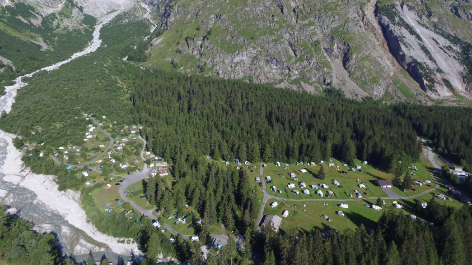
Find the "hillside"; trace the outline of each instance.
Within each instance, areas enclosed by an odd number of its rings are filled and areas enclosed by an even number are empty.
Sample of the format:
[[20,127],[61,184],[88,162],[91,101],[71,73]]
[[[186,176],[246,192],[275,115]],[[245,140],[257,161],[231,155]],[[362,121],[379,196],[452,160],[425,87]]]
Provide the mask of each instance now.
[[92,32],[97,20],[89,15],[84,14],[83,9],[71,2],[66,1],[63,3],[52,7],[43,4],[31,2],[12,2],[6,1],[0,10],[0,62],[0,83],[1,91],[3,91],[3,86],[10,84],[13,79],[20,75],[25,74],[69,57],[74,53],[84,48],[87,43],[92,39]]
[[162,36],[153,40],[149,51],[150,59],[143,65],[152,67],[231,79],[239,79],[256,83],[271,83],[281,87],[306,90],[313,93],[318,93],[327,87],[342,88],[349,98],[361,98],[367,96],[388,101],[405,101],[431,104],[438,99],[446,99],[447,103],[458,103],[466,98],[472,98],[469,74],[470,27],[471,5],[465,1],[450,3],[439,1],[405,1],[401,3],[389,0],[364,2],[360,1],[316,1],[258,0],[230,1],[215,0],[207,1],[174,0],[170,1],[147,1],[157,7],[160,20],[158,26],[166,31]]

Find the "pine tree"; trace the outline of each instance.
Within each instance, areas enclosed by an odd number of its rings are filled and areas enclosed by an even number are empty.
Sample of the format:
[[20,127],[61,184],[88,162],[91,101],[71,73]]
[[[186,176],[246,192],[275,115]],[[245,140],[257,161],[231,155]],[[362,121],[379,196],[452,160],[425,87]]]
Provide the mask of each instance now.
[[94,261],[92,254],[92,252],[90,251],[87,263],[87,265],[94,265],[95,264]]
[[209,265],[218,265],[218,262],[216,258],[213,254],[209,253],[208,252],[207,257],[206,264]]
[[204,261],[203,260],[200,248],[198,247],[196,247],[192,253],[191,259],[191,263],[194,264],[200,264]]
[[407,190],[411,189],[412,184],[412,180],[409,170],[407,170],[407,172],[405,176],[404,177],[403,184],[403,188]]
[[258,142],[256,142],[258,141],[254,142],[253,146],[252,155],[253,153],[252,157],[252,161],[250,162],[255,163],[256,163],[261,161],[260,154],[260,150]]
[[226,207],[226,212],[224,217],[224,221],[225,229],[230,230],[228,231],[233,231],[234,229],[234,223],[233,212],[230,207]]
[[218,147],[215,147],[213,154],[213,160],[217,161],[221,160],[221,157],[220,152]]
[[354,145],[352,141],[348,138],[349,139],[346,139],[343,146],[342,155],[342,159],[348,163],[350,165],[354,165],[354,160],[356,157],[356,150]]
[[264,151],[264,153],[263,158],[264,162],[269,162],[273,160],[272,148],[271,147],[269,144],[266,144]]
[[320,180],[324,180],[326,176],[325,173],[323,165],[323,163],[320,168],[318,173],[318,177]]
[[266,254],[266,259],[265,257],[264,265],[276,265],[276,261],[275,256],[273,251],[270,251],[270,252]]
[[150,264],[152,264],[158,261],[158,256],[162,251],[160,244],[160,241],[159,237],[157,233],[152,233],[149,239],[146,244],[146,254],[150,261]]
[[401,177],[401,171],[399,166],[396,166],[394,170],[394,177],[392,181],[392,184],[397,187],[401,187],[402,186]]
[[199,236],[200,240],[203,244],[207,244],[211,243],[211,238],[210,231],[209,227],[208,218],[206,215],[202,221],[201,230]]
[[465,264],[465,255],[463,243],[460,236],[457,225],[454,219],[454,216],[451,216],[445,221],[443,229],[443,235],[445,235],[444,241],[444,248],[441,256],[443,257],[444,262],[446,265],[461,264]]
[[383,204],[383,202],[381,198],[379,196],[376,203],[377,206],[381,207]]
[[386,263],[388,265],[401,265],[401,261],[400,254],[394,241],[392,241],[389,245],[387,250]]

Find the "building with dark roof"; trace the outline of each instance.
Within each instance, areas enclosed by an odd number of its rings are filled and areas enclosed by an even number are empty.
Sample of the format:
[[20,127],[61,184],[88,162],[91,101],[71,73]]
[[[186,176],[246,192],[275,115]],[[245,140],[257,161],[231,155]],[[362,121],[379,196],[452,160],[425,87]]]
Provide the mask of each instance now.
[[376,181],[378,186],[382,188],[392,188],[392,182],[390,180],[386,180],[380,179]]

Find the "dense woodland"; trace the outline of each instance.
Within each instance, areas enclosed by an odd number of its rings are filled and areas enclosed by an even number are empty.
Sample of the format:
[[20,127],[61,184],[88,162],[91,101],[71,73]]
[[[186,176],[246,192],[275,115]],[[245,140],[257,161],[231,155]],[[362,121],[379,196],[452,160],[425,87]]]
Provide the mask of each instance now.
[[222,167],[221,164],[213,163],[209,164],[206,160],[200,157],[190,157],[187,164],[185,158],[178,160],[174,168],[174,177],[179,180],[170,189],[163,181],[161,177],[157,176],[144,181],[144,192],[149,202],[161,209],[169,213],[176,213],[182,216],[187,212],[185,206],[187,203],[196,210],[203,219],[203,224],[201,228],[200,235],[204,242],[209,242],[209,233],[208,226],[216,224],[223,223],[227,231],[238,231],[242,234],[246,233],[247,229],[253,226],[259,212],[260,206],[253,191],[255,188],[251,183],[247,174],[246,170],[237,170],[231,167]]
[[195,153],[201,155],[210,154],[215,158],[248,160],[252,162],[263,161],[317,161],[337,157],[351,164],[356,157],[378,165],[385,170],[391,169],[395,161],[413,161],[418,159],[419,147],[415,131],[409,122],[396,115],[392,108],[371,101],[363,103],[346,99],[336,90],[330,90],[324,98],[290,90],[283,90],[264,85],[249,84],[244,82],[158,72],[152,75],[145,73],[137,78],[131,99],[134,105],[134,117],[136,122],[147,126],[143,133],[146,138],[149,148],[169,159],[175,159],[182,155]]
[[57,240],[54,235],[50,233],[44,234],[39,234],[33,231],[32,232],[33,224],[18,218],[18,216],[8,215],[5,211],[7,206],[0,206],[0,260],[15,264],[38,264],[43,265],[68,264],[75,264],[74,262],[63,257],[59,246]]
[[450,107],[438,106],[431,106],[398,104],[394,106],[395,112],[400,116],[411,122],[417,134],[432,141],[433,145],[437,152],[450,158],[462,166],[467,170],[472,171],[472,113],[469,108]]

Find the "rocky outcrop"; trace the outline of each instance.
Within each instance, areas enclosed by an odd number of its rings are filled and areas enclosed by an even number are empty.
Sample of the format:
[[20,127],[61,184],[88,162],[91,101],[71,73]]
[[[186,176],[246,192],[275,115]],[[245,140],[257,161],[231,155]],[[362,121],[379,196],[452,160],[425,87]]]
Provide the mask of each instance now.
[[[437,32],[430,23],[450,21],[440,16],[436,9],[447,10],[449,16],[459,17],[468,23],[465,5],[458,5],[454,12],[450,12],[451,5],[446,7],[410,1],[387,5],[392,10],[380,11],[375,0],[366,3],[359,0],[344,2],[313,0],[265,0],[229,1],[221,0],[201,1],[181,0],[177,1],[153,0],[150,4],[156,7],[160,15],[158,27],[167,31],[152,43],[158,44],[151,48],[148,66],[170,68],[181,72],[194,73],[225,78],[240,79],[256,83],[272,83],[282,87],[308,89],[315,93],[326,88],[334,87],[343,89],[349,97],[356,98],[368,96],[396,101],[405,99],[405,91],[399,91],[398,86],[412,90],[416,101],[424,101],[429,97],[442,98],[458,93],[468,96],[468,82],[464,80],[464,62],[459,59],[462,47]],[[445,31],[454,36],[453,27],[446,23]],[[467,38],[467,33],[460,38]],[[403,67],[408,74],[401,71]]]
[[466,96],[470,97],[469,90],[467,84],[463,82],[463,77],[465,70],[464,66],[460,58],[461,47],[453,43],[434,29],[428,26],[406,5],[391,4],[382,7],[377,12],[379,24],[381,25],[385,39],[391,52],[397,61],[421,87],[426,92],[433,97],[440,98],[449,96],[456,92]]

